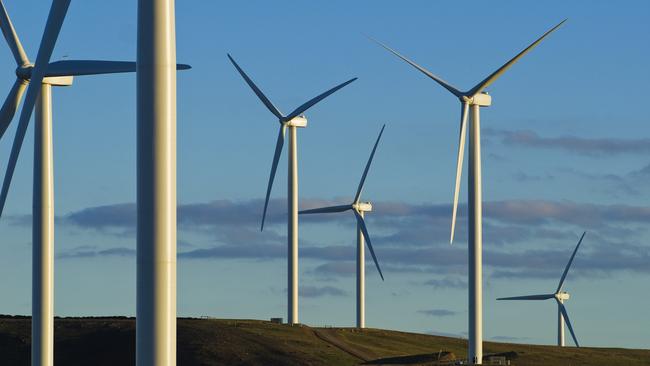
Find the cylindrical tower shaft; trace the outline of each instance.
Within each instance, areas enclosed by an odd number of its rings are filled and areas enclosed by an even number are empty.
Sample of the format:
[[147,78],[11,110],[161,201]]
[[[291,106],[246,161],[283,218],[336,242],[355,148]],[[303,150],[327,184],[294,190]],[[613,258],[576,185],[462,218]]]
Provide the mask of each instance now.
[[298,311],[298,169],[297,146],[297,127],[293,126],[289,126],[288,163],[288,285],[287,289],[288,297],[288,324],[299,324]]
[[51,85],[43,83],[35,108],[33,198],[33,210],[32,287],[32,339],[31,358],[33,366],[53,366],[54,324],[53,300],[54,294],[53,284],[54,270],[54,248],[53,171]]
[[468,190],[469,244],[469,261],[468,265],[469,271],[469,331],[468,338],[469,342],[468,359],[475,364],[482,364],[482,237],[482,198],[481,165],[480,124],[480,106],[473,104],[471,108],[471,119],[469,153]]
[[[357,328],[365,328],[365,242],[362,230],[359,224],[357,224],[357,304],[356,302],[357,317],[356,324]],[[364,217],[364,211],[359,211],[360,217]]]
[[174,0],[138,0],[137,59],[137,275],[136,362],[137,366],[176,366],[176,214],[177,210],[176,191],[176,61]]
[[[565,346],[564,327],[564,320],[560,307],[559,303],[558,306],[558,337],[557,342],[558,340],[558,346],[563,347]],[[559,300],[561,304],[562,302],[563,304],[563,300]]]

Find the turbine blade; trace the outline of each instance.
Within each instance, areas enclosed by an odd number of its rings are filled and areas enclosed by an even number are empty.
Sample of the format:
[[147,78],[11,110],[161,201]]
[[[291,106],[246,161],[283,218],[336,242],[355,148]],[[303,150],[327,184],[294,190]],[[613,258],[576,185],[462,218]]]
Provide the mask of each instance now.
[[300,115],[310,108],[338,90],[358,79],[355,77],[330,89],[327,91],[315,97],[298,107],[285,118],[285,121],[288,121]]
[[538,295],[518,296],[513,297],[497,298],[497,300],[544,300],[553,298],[556,296],[553,294],[540,294]]
[[29,61],[23,48],[18,36],[6,10],[4,4],[0,0],[0,28],[9,46],[18,66],[28,65]]
[[412,66],[430,78],[453,94],[457,97],[462,97],[463,93],[453,86],[439,77],[407,58],[391,48],[375,39],[371,37],[367,37],[371,40],[375,42],[384,48]]
[[[50,63],[45,74],[46,77],[57,76],[74,76],[91,75],[136,72],[136,62],[122,61],[81,60],[63,60]],[[182,64],[177,64],[177,70],[186,70],[192,68],[188,65]]]
[[352,205],[341,205],[337,206],[333,206],[313,209],[311,209],[299,211],[299,214],[309,214],[330,213],[334,213],[343,212],[352,209]]
[[42,81],[66,14],[71,0],[54,0],[51,7],[41,42],[29,85],[21,113],[7,167],[0,196],[0,216],[2,215],[13,175],[35,103],[40,92]]
[[569,261],[566,266],[561,278],[557,289],[556,292],[560,292],[568,272],[573,260],[584,237],[586,233],[586,231],[585,230],[580,238],[571,256]]
[[521,58],[530,51],[534,48],[545,38],[566,22],[567,18],[545,33],[539,38],[493,73],[486,78],[469,91],[466,93],[471,96],[472,96],[482,91],[495,81],[497,79],[508,69]]
[[286,125],[282,124],[280,128],[278,136],[270,174],[266,195],[261,225],[261,231],[263,231],[268,204],[270,195],[272,188],[273,183],[279,160],[281,155],[285,137],[286,129]]
[[227,56],[243,78],[249,86],[263,103],[271,113],[272,113],[279,119],[283,119],[283,115],[262,92],[254,83],[229,54]]
[[557,302],[560,310],[565,321],[568,327],[576,346],[576,347],[580,347],[579,343],[575,334],[571,323],[569,319],[568,314],[566,310],[564,305],[558,300],[556,299]]
[[458,203],[464,156],[464,151],[466,139],[466,128],[469,108],[469,104],[466,102],[461,103],[461,118],[459,138],[459,143],[457,161],[457,165],[455,185],[452,214],[452,218],[450,240],[450,244],[452,244],[454,239]]
[[361,229],[367,245],[380,276],[383,282],[384,281],[384,277],[379,265],[378,261],[371,243],[370,237],[364,220],[362,216],[355,210],[353,210],[356,219]]
[[377,147],[382,135],[385,128],[385,123],[381,129],[373,148],[371,154],[363,172],[358,188],[354,200],[354,204],[359,202],[363,187],[370,167],[376,151]]
[[10,91],[4,103],[0,109],[0,140],[6,131],[12,120],[17,109],[23,94],[28,84],[29,83],[20,79],[17,79]]

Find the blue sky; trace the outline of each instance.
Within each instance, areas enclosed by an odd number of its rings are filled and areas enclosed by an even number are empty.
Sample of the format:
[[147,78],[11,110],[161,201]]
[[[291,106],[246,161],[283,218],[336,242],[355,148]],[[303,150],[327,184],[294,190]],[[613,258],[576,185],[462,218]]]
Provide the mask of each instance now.
[[[299,2],[183,2],[177,4],[177,59],[194,67],[178,75],[178,188],[179,212],[178,315],[248,318],[286,317],[285,203],[286,151],[281,161],[272,195],[268,230],[259,234],[259,223],[278,122],[255,97],[225,57],[228,51],[281,110],[287,111],[328,88],[354,76],[360,79],[308,111],[309,127],[299,132],[301,207],[344,202],[352,197],[380,125],[388,124],[362,196],[375,204],[367,222],[387,281],[382,283],[370,262],[367,269],[367,324],[372,327],[462,335],[467,328],[465,204],[461,204],[458,242],[450,248],[448,241],[457,137],[458,104],[449,93],[365,38],[363,32],[382,40],[462,89],[471,87],[560,20],[570,20],[489,88],[494,104],[482,112],[485,217],[484,250],[484,339],[554,344],[557,312],[553,302],[499,303],[494,298],[553,291],[580,233],[589,231],[564,286],[572,295],[566,306],[582,345],[648,348],[649,335],[650,217],[650,134],[643,86],[650,83],[650,4],[644,1],[572,1],[471,3],[361,1]],[[77,77],[73,86],[54,90],[56,245],[56,313],[61,316],[135,313],[135,76]],[[354,325],[354,223],[350,214],[305,218],[300,226],[301,320],[309,325]],[[30,312],[32,133],[30,127],[1,224],[2,244],[0,259],[0,313],[26,314]],[[135,59],[135,1],[72,3],[52,59]],[[41,0],[4,1],[29,57],[34,60],[49,7]],[[15,66],[8,47],[0,46],[0,85],[12,86]],[[16,127],[14,123],[0,143],[0,167],[3,171]],[[460,200],[465,203],[466,191],[464,182]]]

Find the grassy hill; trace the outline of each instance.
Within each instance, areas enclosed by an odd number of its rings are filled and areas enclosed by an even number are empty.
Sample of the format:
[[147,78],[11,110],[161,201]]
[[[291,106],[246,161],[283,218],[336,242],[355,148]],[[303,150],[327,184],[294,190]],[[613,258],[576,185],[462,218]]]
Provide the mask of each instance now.
[[[358,330],[350,328],[314,328],[305,326],[295,327],[254,320],[178,319],[178,366],[201,365],[343,365],[429,365],[450,364],[466,356],[466,341],[460,339],[376,329]],[[55,364],[63,366],[84,365],[133,365],[135,358],[135,320],[131,318],[56,318],[55,323]],[[515,365],[598,365],[617,366],[650,365],[650,350],[641,350],[606,348],[566,348],[486,342],[484,346],[484,353],[504,355]],[[0,322],[0,364],[4,366],[29,365],[30,341],[30,319],[26,317],[1,317]]]

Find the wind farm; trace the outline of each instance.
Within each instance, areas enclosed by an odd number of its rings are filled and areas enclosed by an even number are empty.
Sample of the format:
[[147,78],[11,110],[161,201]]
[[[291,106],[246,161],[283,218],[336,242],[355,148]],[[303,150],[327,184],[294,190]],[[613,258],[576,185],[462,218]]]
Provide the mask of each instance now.
[[[268,4],[181,3],[170,0],[138,0],[136,8],[121,0],[114,3],[1,0],[0,27],[8,47],[0,58],[1,80],[9,92],[0,109],[0,171],[4,173],[0,197],[0,294],[0,365],[348,365],[371,364],[420,365],[497,364],[524,365],[649,365],[647,294],[642,291],[650,274],[649,131],[647,117],[630,106],[629,92],[650,81],[650,51],[640,46],[650,38],[650,5],[640,1],[586,7],[554,0],[543,4],[449,4],[350,3]],[[559,278],[559,284],[548,293],[535,290]],[[449,92],[460,102],[460,113],[448,103]],[[474,86],[464,90],[445,80]],[[286,144],[287,164],[279,164]],[[269,138],[275,133],[272,157]],[[476,84],[475,75],[488,75]]]

